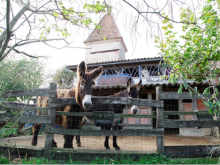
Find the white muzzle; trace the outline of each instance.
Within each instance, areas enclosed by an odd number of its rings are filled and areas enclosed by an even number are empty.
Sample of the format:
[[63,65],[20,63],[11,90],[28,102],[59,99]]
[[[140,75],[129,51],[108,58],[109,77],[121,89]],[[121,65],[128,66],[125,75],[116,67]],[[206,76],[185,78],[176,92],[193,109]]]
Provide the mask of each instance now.
[[140,111],[138,107],[136,106],[138,105],[133,105],[131,108],[131,114],[139,114],[139,110]]
[[92,95],[85,95],[82,102],[83,107],[86,111],[89,110],[92,105],[91,96]]

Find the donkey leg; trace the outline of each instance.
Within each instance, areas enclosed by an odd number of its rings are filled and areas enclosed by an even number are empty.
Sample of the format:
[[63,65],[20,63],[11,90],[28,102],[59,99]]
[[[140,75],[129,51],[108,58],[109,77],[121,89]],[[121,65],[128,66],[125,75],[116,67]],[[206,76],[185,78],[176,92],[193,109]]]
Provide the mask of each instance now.
[[78,135],[77,134],[76,139],[77,147],[81,147],[81,145],[80,136]]
[[120,150],[120,148],[117,144],[117,136],[113,136],[113,146],[115,149],[116,150]]
[[[104,145],[106,148],[106,150],[110,150],[109,143],[109,136],[106,136],[105,139]],[[108,127],[103,127],[102,130],[110,130],[112,128]]]
[[[112,129],[113,130],[117,130],[118,126],[118,122],[122,119],[121,118],[117,118],[113,120]],[[113,146],[115,149],[116,150],[120,150],[120,148],[117,144],[117,136],[113,136]]]
[[34,124],[34,125],[32,129],[33,138],[32,139],[32,144],[31,142],[32,146],[36,146],[37,144],[38,136],[40,129],[42,125],[43,124]]
[[73,148],[73,142],[72,144],[74,136],[70,135],[64,135],[64,148]]

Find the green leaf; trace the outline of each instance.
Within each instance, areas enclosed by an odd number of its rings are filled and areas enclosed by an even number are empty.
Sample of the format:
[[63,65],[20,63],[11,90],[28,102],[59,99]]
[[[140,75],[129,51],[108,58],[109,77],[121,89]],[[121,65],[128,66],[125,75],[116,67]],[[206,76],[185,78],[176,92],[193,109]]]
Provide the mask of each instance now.
[[189,92],[192,98],[193,98],[193,93],[189,88]]
[[105,36],[101,37],[105,40],[107,40]]
[[181,84],[178,90],[178,94],[181,94],[182,93],[183,85]]
[[216,87],[215,90],[216,96],[218,96],[218,89]]
[[54,12],[53,11],[53,15],[56,17],[58,17],[58,13]]
[[203,93],[204,95],[208,94],[209,87],[207,87],[204,91]]

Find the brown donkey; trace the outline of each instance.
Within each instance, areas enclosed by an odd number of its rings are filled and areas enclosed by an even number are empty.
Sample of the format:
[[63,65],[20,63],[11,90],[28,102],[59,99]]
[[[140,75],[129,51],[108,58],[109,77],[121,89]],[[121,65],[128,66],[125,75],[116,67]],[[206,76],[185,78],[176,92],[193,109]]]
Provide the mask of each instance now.
[[[92,105],[91,97],[92,93],[92,88],[95,84],[94,80],[101,75],[103,71],[103,67],[101,66],[88,73],[86,65],[84,61],[79,64],[77,71],[78,80],[78,84],[74,88],[70,89],[67,95],[62,95],[58,89],[57,92],[58,98],[60,98],[75,97],[78,104],[69,106],[59,107],[58,106],[57,111],[76,112],[84,112],[89,110]],[[56,124],[61,125],[65,128],[68,129],[80,129],[83,121],[83,117],[77,116],[56,115]],[[35,124],[32,130],[33,134],[32,145],[35,146],[37,145],[37,140],[39,131],[42,124]],[[64,148],[73,148],[73,143],[72,145],[73,137],[75,136],[69,135],[64,135]],[[49,98],[47,97],[39,97],[37,102],[37,106],[40,107],[47,107]],[[57,148],[57,145],[55,141],[53,141],[53,146]],[[40,112],[38,112],[38,115],[40,115]]]

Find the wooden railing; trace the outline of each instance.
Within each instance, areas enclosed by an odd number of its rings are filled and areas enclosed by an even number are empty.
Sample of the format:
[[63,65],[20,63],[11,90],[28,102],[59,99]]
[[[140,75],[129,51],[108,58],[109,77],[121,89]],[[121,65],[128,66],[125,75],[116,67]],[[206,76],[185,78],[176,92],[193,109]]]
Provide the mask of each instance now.
[[[155,136],[157,139],[156,146],[157,144],[157,151],[160,155],[164,153],[164,128],[179,128],[202,127],[220,127],[220,121],[190,121],[176,120],[164,119],[164,115],[196,115],[197,112],[192,112],[168,111],[164,112],[164,106],[163,99],[192,99],[189,93],[178,94],[172,92],[168,93],[163,92],[161,87],[156,88],[156,100],[138,99],[125,98],[115,97],[92,97],[93,104],[116,104],[137,105],[151,107],[156,107],[157,111],[151,115],[122,114],[113,113],[111,118],[122,117],[126,118],[130,117],[135,118],[156,118],[156,129],[139,129],[111,130],[85,130],[65,129],[55,128],[55,116],[58,115],[77,116],[81,116],[94,117],[94,113],[82,112],[66,112],[56,111],[56,107],[71,105],[77,104],[75,98],[57,98],[57,93],[56,84],[51,83],[49,89],[24,90],[14,91],[7,91],[4,95],[0,95],[0,97],[9,97],[32,96],[45,96],[49,97],[49,105],[47,108],[35,107],[15,107],[1,106],[6,110],[17,111],[27,111],[29,112],[40,111],[47,115],[39,116],[28,113],[29,114],[21,114],[17,115],[9,113],[0,113],[0,121],[6,121],[26,123],[46,123],[45,132],[47,133],[45,143],[44,152],[44,156],[48,157],[50,152],[52,149],[53,134],[72,135],[95,136],[108,136],[112,135],[117,136]],[[201,98],[198,96],[194,95],[194,98]]]

